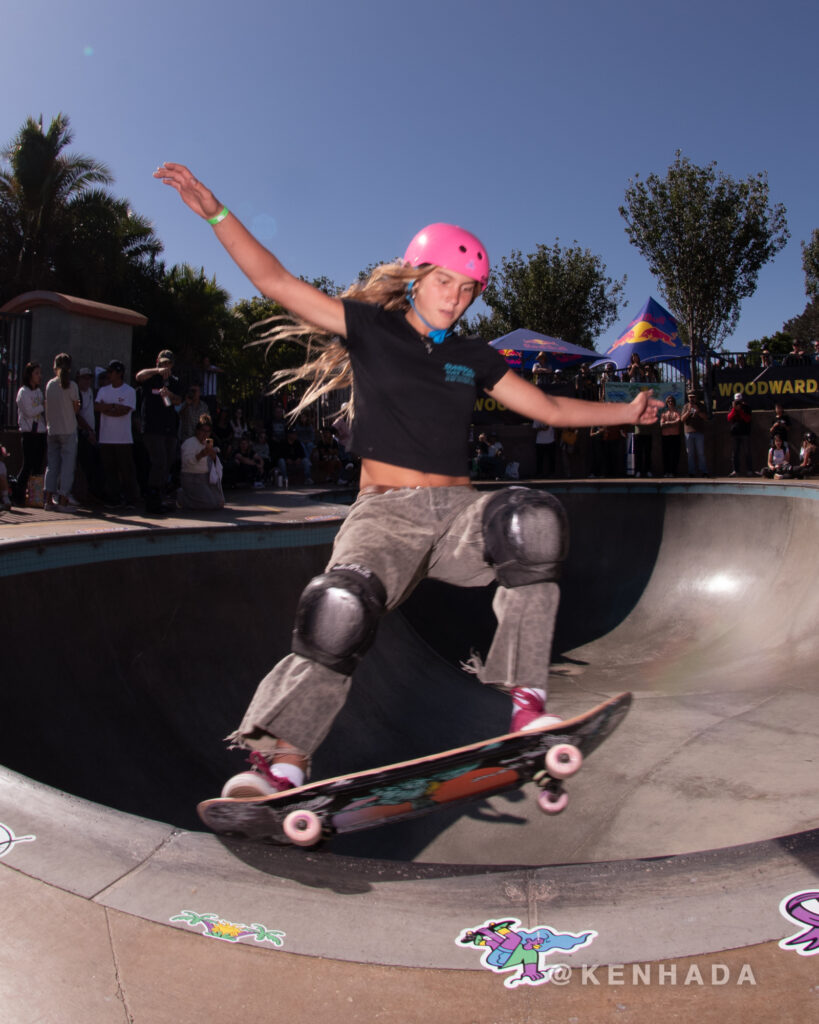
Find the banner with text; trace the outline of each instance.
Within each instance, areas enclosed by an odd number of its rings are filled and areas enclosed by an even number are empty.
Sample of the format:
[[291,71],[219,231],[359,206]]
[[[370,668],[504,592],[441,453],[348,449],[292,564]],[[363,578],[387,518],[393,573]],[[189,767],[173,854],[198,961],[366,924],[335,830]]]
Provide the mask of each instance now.
[[761,371],[757,369],[741,369],[733,368],[715,371],[712,393],[713,408],[717,411],[729,411],[736,393],[742,393],[746,402],[754,409],[773,409],[776,403],[780,403],[787,409],[812,408],[819,407],[819,365],[799,366],[773,366]]

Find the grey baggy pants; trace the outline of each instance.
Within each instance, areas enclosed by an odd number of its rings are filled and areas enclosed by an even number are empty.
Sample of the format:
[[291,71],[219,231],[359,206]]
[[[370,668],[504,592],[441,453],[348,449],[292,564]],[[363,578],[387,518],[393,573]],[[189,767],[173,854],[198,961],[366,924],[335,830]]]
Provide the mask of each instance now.
[[[466,587],[485,586],[496,578],[492,567],[484,560],[483,509],[496,492],[478,492],[467,486],[400,488],[381,493],[362,493],[337,534],[328,567],[351,563],[365,567],[377,575],[387,593],[387,611],[398,606],[424,577]],[[346,699],[351,678],[293,652],[280,661],[260,683],[240,725],[228,740],[237,746],[272,750],[269,736],[284,740],[311,755],[323,740]],[[558,583],[549,581],[514,587],[499,586],[492,605],[498,625],[485,662],[475,666],[479,680],[508,690],[515,686],[533,686],[546,689],[554,624],[559,600]]]

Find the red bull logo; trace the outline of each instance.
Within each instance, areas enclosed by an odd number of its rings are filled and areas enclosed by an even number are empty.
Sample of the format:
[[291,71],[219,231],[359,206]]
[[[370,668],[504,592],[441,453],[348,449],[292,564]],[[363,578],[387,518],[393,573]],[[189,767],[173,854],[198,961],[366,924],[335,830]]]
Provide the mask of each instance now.
[[654,342],[663,344],[675,349],[678,337],[677,333],[669,334],[661,330],[653,324],[643,319],[635,324],[612,345],[609,353],[625,345],[646,342]]
[[509,349],[500,350],[500,353],[510,366],[522,366],[522,357],[519,351]]

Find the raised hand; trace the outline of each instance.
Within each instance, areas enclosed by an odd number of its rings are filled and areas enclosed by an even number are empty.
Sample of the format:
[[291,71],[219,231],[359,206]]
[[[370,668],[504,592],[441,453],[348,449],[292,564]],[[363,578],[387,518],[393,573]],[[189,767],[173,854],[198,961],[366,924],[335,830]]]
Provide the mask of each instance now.
[[647,391],[641,391],[635,397],[631,404],[633,415],[629,422],[646,425],[649,425],[656,422],[658,415],[664,404],[661,400],[651,397],[651,392]]
[[187,167],[181,164],[170,162],[165,162],[154,172],[153,176],[165,184],[175,188],[186,205],[204,220],[215,216],[222,210],[222,205],[208,188],[197,179],[193,175]]

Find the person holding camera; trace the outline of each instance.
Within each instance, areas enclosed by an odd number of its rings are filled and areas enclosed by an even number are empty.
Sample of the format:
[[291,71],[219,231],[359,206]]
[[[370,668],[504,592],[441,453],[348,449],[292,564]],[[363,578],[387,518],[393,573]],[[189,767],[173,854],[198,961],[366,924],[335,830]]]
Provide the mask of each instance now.
[[[177,492],[177,502],[182,508],[199,509],[214,509],[224,507],[225,501],[221,483],[221,464],[218,457],[219,449],[215,447],[211,436],[212,422],[209,414],[204,414],[199,419],[193,436],[185,440],[181,447],[181,461],[180,486]],[[215,481],[211,477],[220,477]]]
[[687,401],[682,410],[681,419],[683,424],[689,476],[701,476],[705,477],[709,475],[705,458],[704,441],[705,425],[707,421],[707,415],[705,406],[695,389],[689,388],[687,395]]
[[740,472],[740,466],[744,463],[746,476],[753,475],[752,462],[750,448],[750,437],[752,422],[752,414],[750,406],[746,403],[741,392],[737,392],[734,396],[732,407],[727,416],[732,444],[730,477],[738,476]]

